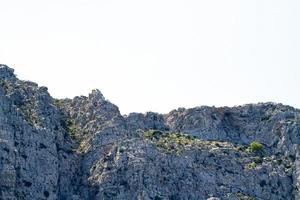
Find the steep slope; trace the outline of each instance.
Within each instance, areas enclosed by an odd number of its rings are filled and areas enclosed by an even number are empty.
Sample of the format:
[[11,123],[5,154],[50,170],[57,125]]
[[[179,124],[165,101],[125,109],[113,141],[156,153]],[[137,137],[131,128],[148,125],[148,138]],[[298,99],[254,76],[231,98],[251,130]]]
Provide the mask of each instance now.
[[46,88],[31,82],[18,80],[14,74],[12,69],[4,65],[0,65],[0,199],[103,199],[168,199],[172,200],[195,199],[299,199],[300,169],[299,160],[300,128],[300,111],[288,106],[270,103],[252,104],[230,108],[200,107],[188,109],[181,108],[164,115],[150,112],[145,114],[135,113],[125,116],[120,115],[118,107],[106,100],[99,90],[93,90],[88,97],[83,96],[59,100],[51,98]]
[[71,194],[75,191],[72,187],[72,179],[69,177],[76,176],[77,156],[72,151],[74,145],[64,124],[65,119],[63,115],[55,105],[53,100],[48,93],[46,87],[38,87],[37,84],[31,82],[18,80],[13,73],[13,70],[5,66],[0,66],[0,76],[1,80],[0,87],[0,154],[1,158],[0,165],[0,199],[56,199],[65,194]]

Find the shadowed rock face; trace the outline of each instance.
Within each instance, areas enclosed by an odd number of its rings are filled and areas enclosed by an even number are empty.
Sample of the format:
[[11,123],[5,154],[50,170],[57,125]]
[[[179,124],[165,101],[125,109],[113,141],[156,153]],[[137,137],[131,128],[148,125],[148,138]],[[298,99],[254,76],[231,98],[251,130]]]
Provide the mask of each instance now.
[[[100,199],[183,200],[250,199],[299,199],[300,169],[299,149],[300,139],[300,111],[288,106],[270,103],[252,104],[230,108],[200,107],[188,109],[181,108],[164,115],[150,112],[145,114],[133,113],[123,117],[120,113],[118,107],[106,100],[99,90],[93,90],[90,95],[61,100],[53,99],[45,88],[31,82],[18,80],[14,74],[12,69],[4,65],[0,65],[0,199],[20,200],[18,199],[59,199],[63,200]],[[252,149],[248,146],[253,140],[262,144],[264,148]]]

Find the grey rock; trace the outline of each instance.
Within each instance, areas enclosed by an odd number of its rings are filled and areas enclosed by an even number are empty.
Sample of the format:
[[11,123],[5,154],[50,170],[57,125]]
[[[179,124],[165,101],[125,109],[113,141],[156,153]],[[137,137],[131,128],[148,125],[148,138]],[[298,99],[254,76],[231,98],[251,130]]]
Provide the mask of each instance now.
[[[117,106],[106,100],[99,90],[93,90],[87,97],[83,96],[59,100],[51,97],[46,87],[40,87],[34,83],[17,79],[12,68],[0,64],[0,199],[26,199],[59,199],[63,200],[116,199],[182,200],[253,199],[299,199],[300,181],[300,111],[292,107],[274,103],[262,103],[231,107],[199,107],[188,109],[180,108],[165,115],[151,112],[145,114],[133,113],[122,117]],[[248,147],[253,140],[263,144],[262,150],[254,150]]]
[[14,71],[14,69],[8,67],[8,66],[1,64],[0,65],[0,79],[6,79],[15,78]]

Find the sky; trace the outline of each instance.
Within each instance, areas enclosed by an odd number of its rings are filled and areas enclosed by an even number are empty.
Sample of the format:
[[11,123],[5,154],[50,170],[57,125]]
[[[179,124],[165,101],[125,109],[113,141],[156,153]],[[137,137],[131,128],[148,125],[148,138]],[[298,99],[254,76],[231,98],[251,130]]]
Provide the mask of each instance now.
[[204,105],[213,106],[230,106],[261,102],[277,102],[300,108],[300,0],[150,0],[32,0],[0,0],[0,62],[14,68],[19,79],[35,81],[42,86],[47,86],[51,95],[56,98],[71,98],[75,96],[86,95],[93,89],[99,88],[106,98],[118,106],[123,114],[150,111],[166,113],[179,107],[192,107]]

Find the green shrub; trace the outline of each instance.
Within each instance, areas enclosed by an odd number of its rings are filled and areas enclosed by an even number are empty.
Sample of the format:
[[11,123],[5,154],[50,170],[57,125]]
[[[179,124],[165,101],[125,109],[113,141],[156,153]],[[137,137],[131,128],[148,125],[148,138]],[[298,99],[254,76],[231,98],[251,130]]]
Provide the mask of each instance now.
[[258,165],[254,162],[252,162],[250,163],[245,166],[247,170],[248,169],[253,169]]
[[70,119],[65,119],[65,124],[67,132],[70,133],[71,136],[75,136],[78,131],[78,129],[77,125],[76,125],[74,120]]
[[254,142],[251,142],[249,146],[249,150],[253,152],[262,151],[263,149],[263,145],[260,143],[256,141],[252,141]]
[[144,137],[152,139],[151,138],[159,139],[159,137],[164,133],[162,131],[156,130],[149,130],[144,132]]
[[124,145],[120,145],[119,148],[119,152],[122,153],[126,150],[126,147]]
[[239,193],[236,193],[236,196],[238,200],[255,200],[255,198],[251,196],[246,195],[241,192],[237,192]]
[[53,101],[54,105],[55,105],[60,108],[63,107],[63,100],[59,99],[53,99]]
[[253,157],[252,161],[253,159],[253,163],[254,162],[257,164],[261,164],[262,162],[262,158],[258,156],[254,157]]

